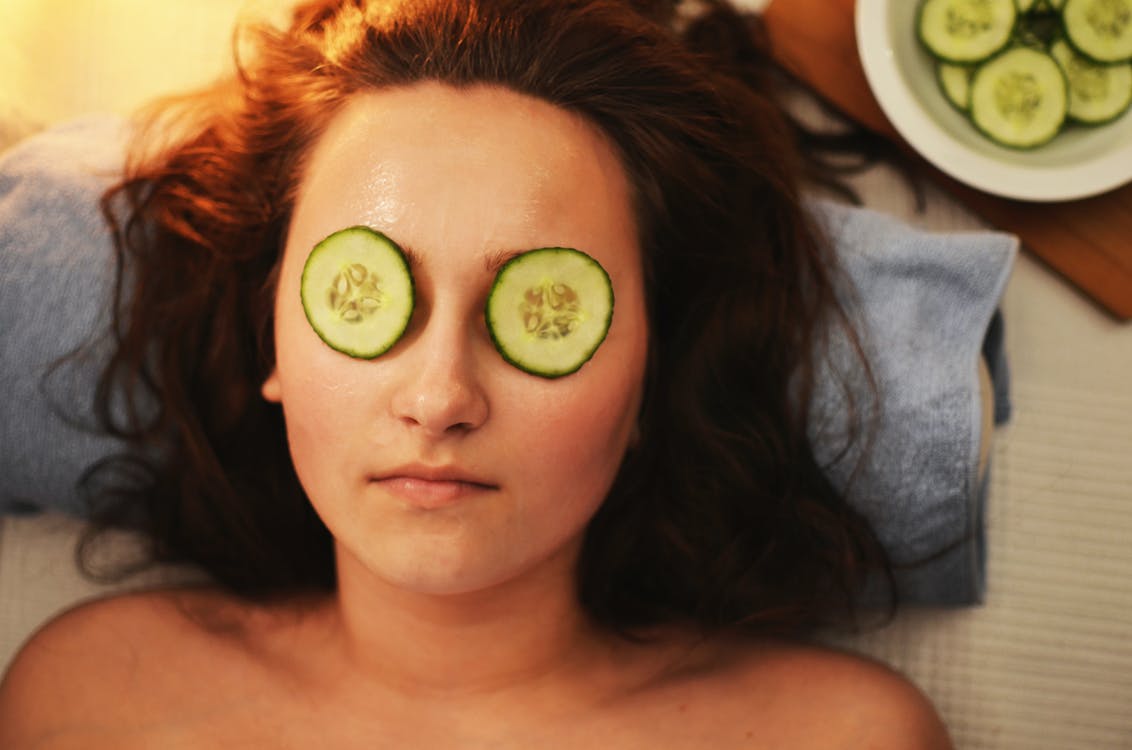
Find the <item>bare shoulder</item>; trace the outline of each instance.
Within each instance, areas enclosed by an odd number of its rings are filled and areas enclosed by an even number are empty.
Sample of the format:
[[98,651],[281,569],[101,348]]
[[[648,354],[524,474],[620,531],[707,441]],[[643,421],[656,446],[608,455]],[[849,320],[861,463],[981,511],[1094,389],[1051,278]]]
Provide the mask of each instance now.
[[203,590],[172,590],[127,594],[82,604],[54,618],[29,639],[10,666],[0,686],[0,747],[66,746],[69,737],[93,737],[136,722],[138,716],[159,716],[165,706],[173,705],[192,688],[181,679],[204,660],[215,659],[216,643],[192,617],[193,608],[218,606],[231,601],[218,592]]
[[782,737],[790,747],[866,747],[878,750],[946,750],[952,747],[946,728],[928,698],[911,681],[883,664],[864,657],[814,645],[775,642],[756,646],[733,643],[724,648],[734,666],[726,680],[730,688],[736,687],[754,703],[744,710],[756,709],[774,719],[773,725],[797,733]]
[[54,618],[30,638],[11,664],[0,686],[0,746],[21,746],[37,736],[45,736],[104,714],[107,694],[119,683],[127,681],[131,662],[136,660],[136,645],[125,629],[144,628],[151,629],[155,621],[161,620],[160,609],[149,596],[134,594],[82,604]]

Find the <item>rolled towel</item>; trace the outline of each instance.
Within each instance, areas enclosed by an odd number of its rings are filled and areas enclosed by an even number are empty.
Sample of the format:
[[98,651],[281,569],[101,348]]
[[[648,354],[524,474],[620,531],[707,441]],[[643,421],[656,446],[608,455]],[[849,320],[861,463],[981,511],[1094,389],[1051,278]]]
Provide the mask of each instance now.
[[98,204],[102,193],[122,171],[126,130],[120,117],[88,117],[38,133],[0,154],[0,394],[0,513],[22,513],[48,509],[81,516],[86,512],[77,487],[78,479],[91,464],[124,448],[120,441],[95,432],[92,406],[98,375],[110,351],[106,341],[95,342],[89,356],[52,367],[60,359],[108,329],[115,262],[112,243]]

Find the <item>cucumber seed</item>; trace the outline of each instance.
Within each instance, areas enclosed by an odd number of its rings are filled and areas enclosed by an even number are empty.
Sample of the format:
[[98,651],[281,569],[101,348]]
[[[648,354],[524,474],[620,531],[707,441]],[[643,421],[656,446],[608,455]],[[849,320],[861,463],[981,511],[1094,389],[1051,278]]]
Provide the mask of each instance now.
[[333,279],[327,293],[327,301],[331,309],[346,323],[359,323],[372,315],[383,306],[384,295],[380,287],[380,279],[365,266],[359,263],[353,263],[341,270]]
[[523,295],[523,300],[519,306],[519,310],[526,332],[538,338],[554,340],[564,338],[577,329],[582,319],[580,302],[577,292],[567,284],[548,282],[539,286],[528,288]]

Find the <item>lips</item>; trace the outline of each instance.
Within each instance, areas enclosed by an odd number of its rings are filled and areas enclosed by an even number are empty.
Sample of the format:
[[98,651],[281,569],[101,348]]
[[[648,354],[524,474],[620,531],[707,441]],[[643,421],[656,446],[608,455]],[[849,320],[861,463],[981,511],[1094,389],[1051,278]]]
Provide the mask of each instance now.
[[392,469],[372,478],[371,483],[412,506],[424,509],[432,509],[446,507],[471,499],[484,493],[497,490],[498,486],[474,474],[453,466],[432,467],[420,465],[410,465]]

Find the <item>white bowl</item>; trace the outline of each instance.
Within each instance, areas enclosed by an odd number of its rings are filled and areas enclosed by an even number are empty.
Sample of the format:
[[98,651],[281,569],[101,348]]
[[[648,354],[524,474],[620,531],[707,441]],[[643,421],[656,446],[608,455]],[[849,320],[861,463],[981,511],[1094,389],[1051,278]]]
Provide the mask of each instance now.
[[914,28],[919,0],[856,0],[856,31],[861,60],[870,86],[883,111],[903,138],[922,156],[945,173],[970,186],[1000,196],[1029,201],[1060,201],[1081,198],[1105,192],[1132,180],[1132,111],[1108,125],[1090,128],[1072,125],[1049,143],[1031,151],[1018,151],[998,146],[979,133],[966,118],[946,101],[935,79],[934,62],[918,42]]

